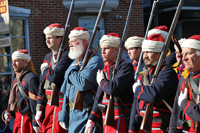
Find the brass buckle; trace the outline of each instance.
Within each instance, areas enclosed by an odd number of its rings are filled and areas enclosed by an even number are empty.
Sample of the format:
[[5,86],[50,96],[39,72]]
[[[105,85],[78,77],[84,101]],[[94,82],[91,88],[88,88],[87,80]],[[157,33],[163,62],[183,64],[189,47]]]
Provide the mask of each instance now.
[[73,103],[69,102],[69,107],[72,108],[73,108],[74,104],[73,106]]

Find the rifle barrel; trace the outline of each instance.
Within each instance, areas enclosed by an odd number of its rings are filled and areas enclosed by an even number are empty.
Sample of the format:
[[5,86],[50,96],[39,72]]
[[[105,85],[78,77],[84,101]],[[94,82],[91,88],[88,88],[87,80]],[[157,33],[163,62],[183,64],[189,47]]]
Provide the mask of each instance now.
[[96,34],[96,33],[98,26],[100,20],[106,3],[106,0],[103,0],[101,6],[100,10],[98,14],[98,16],[96,20],[96,22],[94,26],[93,32],[88,46],[86,51],[85,56],[83,60],[83,64],[80,69],[80,71],[82,71],[84,67],[85,67],[87,62],[88,62],[87,59],[88,61],[87,57],[88,58],[93,44]]
[[[145,34],[144,40],[146,40],[148,33],[149,30],[152,22],[153,16],[155,9],[156,6],[159,1],[160,0],[154,0],[150,15],[147,27]],[[136,78],[138,74],[142,63],[142,60],[143,54],[141,50],[139,60],[135,75],[134,79],[136,80]]]

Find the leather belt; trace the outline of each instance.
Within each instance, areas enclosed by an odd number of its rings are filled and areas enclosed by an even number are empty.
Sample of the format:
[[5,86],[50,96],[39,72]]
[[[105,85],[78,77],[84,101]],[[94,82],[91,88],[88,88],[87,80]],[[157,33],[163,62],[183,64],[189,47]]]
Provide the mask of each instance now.
[[[46,95],[47,100],[50,100],[51,96],[52,95]],[[60,95],[59,94],[59,99],[64,97],[64,94]]]
[[[83,102],[83,107],[84,109],[88,108],[92,108],[93,107],[88,105],[84,103]],[[74,104],[71,102],[69,102],[69,107],[72,108],[73,108]]]

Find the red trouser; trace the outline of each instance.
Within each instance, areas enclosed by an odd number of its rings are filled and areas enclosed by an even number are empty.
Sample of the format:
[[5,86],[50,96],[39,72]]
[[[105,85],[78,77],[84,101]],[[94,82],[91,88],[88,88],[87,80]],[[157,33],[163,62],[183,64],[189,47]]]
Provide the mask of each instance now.
[[[108,126],[104,126],[104,124],[106,113],[103,113],[103,133],[128,133],[128,129],[124,118],[120,110],[119,109],[115,109],[114,112],[114,116],[115,116],[114,120],[115,124],[115,127]],[[125,113],[128,113],[126,112],[128,111],[124,110]]]
[[[30,119],[29,121],[29,117],[27,115],[23,116],[23,122],[22,119],[22,115],[18,112],[16,112],[15,115],[14,125],[13,129],[13,133],[35,133],[34,132]],[[22,121],[22,126],[21,124]],[[22,132],[21,131],[22,129]]]
[[[59,107],[56,107],[55,116],[54,122],[54,126],[53,126],[54,110],[55,107],[53,106],[49,106],[49,104],[47,104],[45,111],[45,118],[42,124],[41,133],[66,133],[66,129],[65,131],[59,124],[58,119],[58,113],[61,109],[62,107],[62,103],[64,102],[59,102]],[[52,129],[53,127],[54,129],[54,130]]]

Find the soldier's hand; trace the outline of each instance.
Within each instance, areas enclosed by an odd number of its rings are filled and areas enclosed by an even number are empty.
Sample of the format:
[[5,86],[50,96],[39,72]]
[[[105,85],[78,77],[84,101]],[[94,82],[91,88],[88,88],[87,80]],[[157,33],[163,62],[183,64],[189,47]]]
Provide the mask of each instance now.
[[33,126],[33,128],[36,133],[40,133],[41,127],[39,127]]
[[48,63],[42,63],[40,68],[41,72],[42,74],[43,72],[47,67],[48,69]]
[[6,121],[10,121],[11,118],[13,118],[11,114],[10,113],[6,111],[4,114],[4,117]]
[[67,125],[63,122],[59,122],[59,124],[63,129],[68,130]]
[[98,70],[97,73],[96,79],[98,84],[100,85],[101,81],[104,79],[105,79],[103,72],[100,70]]
[[42,123],[41,122],[42,111],[37,111],[35,117],[37,123],[41,128]]
[[133,89],[133,93],[135,93],[136,89],[138,86],[142,86],[139,79],[138,81],[137,79],[137,82],[133,84],[132,89]]
[[92,131],[92,129],[95,123],[91,120],[88,120],[86,125],[84,133],[91,133]]
[[184,90],[184,94],[182,90],[181,92],[178,99],[178,105],[181,106],[181,102],[185,99],[187,99],[188,89],[186,87]]

